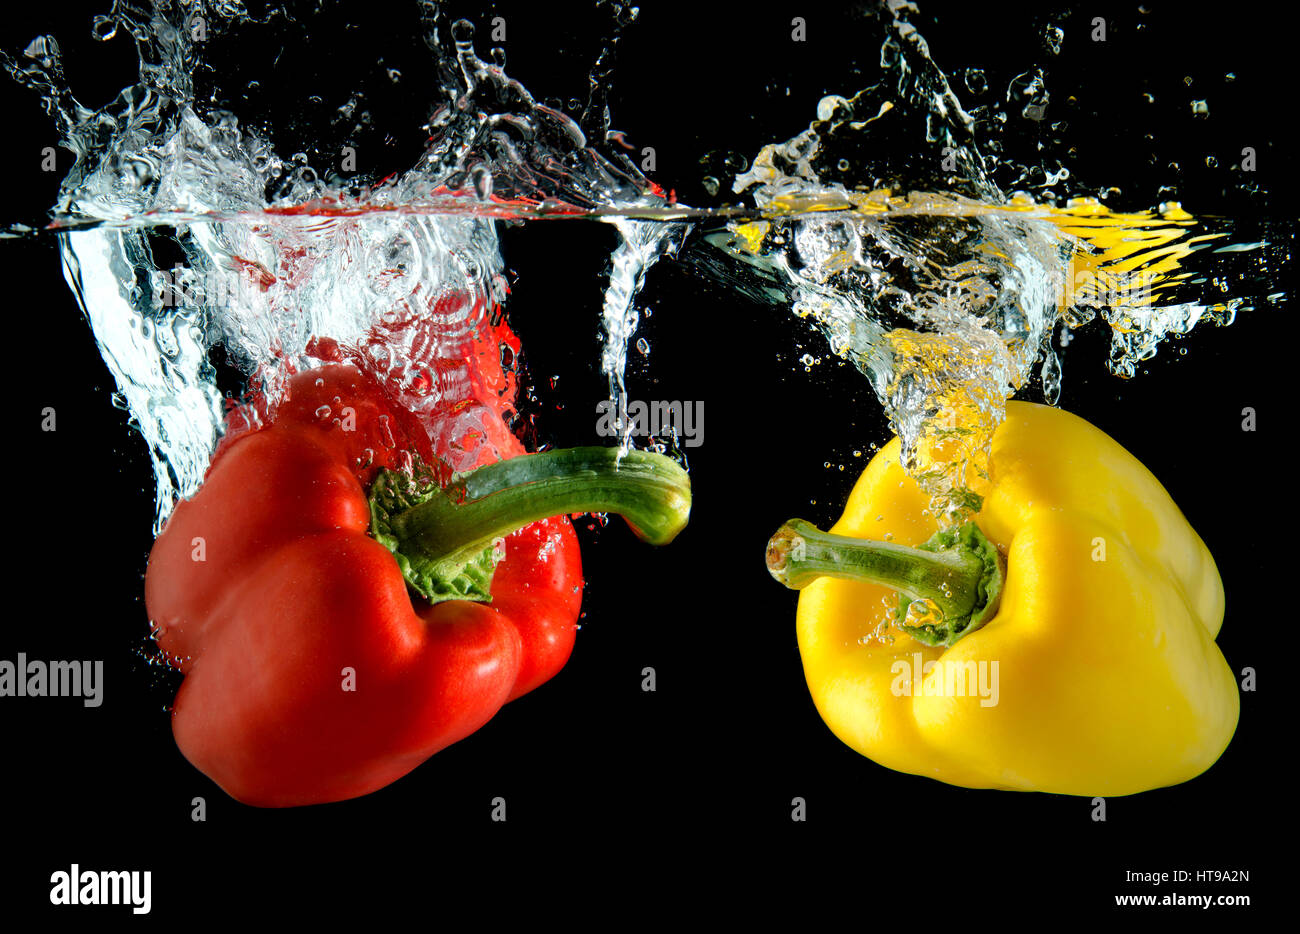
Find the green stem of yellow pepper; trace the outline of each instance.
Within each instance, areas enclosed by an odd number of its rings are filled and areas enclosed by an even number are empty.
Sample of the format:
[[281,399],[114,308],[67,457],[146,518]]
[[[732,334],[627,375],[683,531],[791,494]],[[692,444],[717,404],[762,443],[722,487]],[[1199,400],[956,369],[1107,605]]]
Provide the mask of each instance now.
[[910,602],[925,599],[939,612],[940,620],[919,625],[900,625],[910,636],[928,645],[949,645],[983,625],[996,613],[1003,580],[1003,562],[996,549],[972,522],[954,530],[942,531],[917,548],[826,533],[805,520],[793,519],[782,526],[767,544],[766,565],[774,578],[791,589],[800,589],[822,576],[869,582],[889,587],[901,593],[899,620],[904,621]]

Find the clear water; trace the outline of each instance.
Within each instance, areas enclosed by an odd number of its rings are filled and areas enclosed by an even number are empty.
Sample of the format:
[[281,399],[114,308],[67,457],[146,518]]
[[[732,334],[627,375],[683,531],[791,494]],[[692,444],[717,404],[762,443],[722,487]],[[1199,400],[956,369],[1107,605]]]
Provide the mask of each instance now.
[[[98,111],[80,105],[65,82],[57,41],[42,36],[0,65],[39,95],[75,158],[45,231],[57,234],[67,279],[85,311],[121,399],[153,452],[159,529],[176,499],[196,491],[221,432],[229,398],[219,387],[214,352],[273,400],[289,375],[327,360],[353,359],[387,382],[405,405],[443,432],[462,469],[495,455],[483,413],[511,414],[518,389],[517,341],[500,319],[506,288],[497,228],[501,222],[554,223],[574,218],[611,224],[619,235],[602,307],[600,363],[616,413],[626,414],[624,369],[639,323],[637,292],[662,257],[709,254],[705,267],[728,286],[804,318],[867,378],[904,443],[904,464],[930,494],[934,513],[944,525],[959,521],[980,505],[967,486],[986,466],[989,442],[1010,398],[1037,373],[1050,402],[1064,379],[1052,335],[1099,317],[1112,328],[1111,372],[1127,377],[1169,337],[1287,295],[1242,283],[1281,282],[1291,236],[1238,236],[1229,222],[1194,218],[1173,202],[1123,216],[1102,206],[1105,193],[1074,190],[1060,162],[1020,165],[1003,155],[999,128],[1042,116],[1051,96],[1040,71],[1026,71],[975,118],[960,101],[988,90],[978,70],[950,81],[910,22],[916,6],[891,0],[863,27],[865,37],[881,34],[879,80],[853,96],[823,98],[808,129],[759,151],[731,180],[739,206],[709,211],[674,202],[636,168],[593,94],[582,126],[508,76],[500,49],[480,59],[469,22],[450,22],[435,2],[419,2],[425,42],[438,65],[439,87],[429,89],[428,147],[411,168],[386,178],[343,179],[312,167],[305,153],[283,157],[255,127],[259,114],[236,115],[198,101],[192,76],[203,55],[184,18],[201,12],[210,31],[283,27],[289,15],[276,7],[254,19],[237,0],[157,5],[149,15],[120,0],[93,27],[104,42],[129,34],[140,53],[139,80]],[[635,9],[612,3],[614,32],[635,22]],[[368,120],[364,99],[353,96],[343,116]],[[635,442],[624,417],[623,444]],[[36,235],[16,224],[9,235]]]

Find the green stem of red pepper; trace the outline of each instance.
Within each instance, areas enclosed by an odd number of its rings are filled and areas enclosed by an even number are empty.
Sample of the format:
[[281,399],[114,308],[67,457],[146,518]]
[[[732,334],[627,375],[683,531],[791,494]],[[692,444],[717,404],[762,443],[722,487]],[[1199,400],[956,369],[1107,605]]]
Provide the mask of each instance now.
[[392,550],[409,584],[431,602],[449,599],[489,600],[492,570],[502,554],[497,544],[515,530],[542,519],[574,513],[617,513],[623,516],[639,537],[653,544],[668,544],[685,526],[690,510],[690,484],[686,472],[672,459],[656,454],[602,447],[551,450],[497,462],[454,477],[447,486],[421,485],[391,470],[381,473],[371,488],[372,535]]
[[900,592],[899,622],[905,620],[910,602],[926,599],[938,613],[938,618],[920,625],[901,624],[901,628],[918,641],[932,645],[949,645],[983,625],[996,613],[1003,581],[1002,559],[994,546],[972,522],[954,530],[941,531],[919,548],[830,534],[803,520],[793,519],[782,526],[767,544],[766,564],[773,577],[789,588],[801,589],[822,576],[875,583]]

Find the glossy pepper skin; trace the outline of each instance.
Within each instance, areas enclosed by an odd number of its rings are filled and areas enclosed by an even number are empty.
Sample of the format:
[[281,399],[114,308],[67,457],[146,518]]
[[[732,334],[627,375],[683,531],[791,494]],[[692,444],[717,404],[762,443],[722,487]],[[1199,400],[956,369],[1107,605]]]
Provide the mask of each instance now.
[[496,564],[489,603],[453,599],[431,604],[412,596],[392,552],[366,533],[372,520],[366,487],[381,468],[394,466],[411,450],[433,458],[425,432],[389,403],[379,388],[349,366],[332,366],[297,376],[269,427],[238,433],[222,442],[200,492],[177,507],[153,548],[146,578],[146,603],[158,643],[186,673],[173,708],[173,733],[183,755],[236,799],[258,806],[290,806],[341,800],[366,794],[401,777],[436,752],[478,730],[504,704],[543,684],[565,664],[573,647],[582,589],[579,549],[570,521],[564,516],[533,522],[505,537],[504,558]]
[[[894,627],[892,645],[871,638],[891,589],[877,584],[822,576],[801,590],[797,618],[798,641],[809,690],[825,723],[846,744],[884,766],[965,787],[1039,791],[1086,796],[1126,795],[1190,780],[1216,762],[1234,733],[1240,701],[1233,675],[1215,641],[1224,613],[1223,586],[1211,555],[1156,478],[1110,437],[1076,416],[1051,407],[1012,401],[993,441],[988,481],[976,488],[985,501],[974,522],[1006,559],[1001,602],[988,622],[946,647],[925,645]],[[895,438],[873,458],[854,489],[833,534],[919,545],[937,531],[924,495],[899,466],[900,442]],[[998,667],[997,704],[973,690],[962,697],[944,681],[954,662]],[[923,684],[910,683],[919,660]]]

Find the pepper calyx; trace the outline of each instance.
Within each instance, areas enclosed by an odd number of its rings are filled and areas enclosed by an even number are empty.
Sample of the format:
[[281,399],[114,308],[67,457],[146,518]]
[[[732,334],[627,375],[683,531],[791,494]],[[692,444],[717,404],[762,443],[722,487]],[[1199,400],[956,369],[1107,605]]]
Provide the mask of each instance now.
[[968,522],[955,529],[939,531],[926,542],[918,546],[918,550],[934,553],[957,551],[979,558],[981,567],[975,588],[975,601],[968,613],[954,616],[946,615],[937,623],[916,626],[904,624],[912,598],[900,592],[900,602],[896,617],[900,628],[917,641],[930,646],[950,646],[961,638],[985,625],[996,613],[999,607],[1004,577],[1002,559],[995,545],[982,533],[974,522]]
[[394,527],[394,517],[440,498],[448,500],[448,492],[433,482],[422,483],[396,471],[386,470],[380,472],[372,484],[369,497],[371,517],[370,535],[392,552],[405,581],[430,604],[450,600],[465,600],[490,603],[492,578],[502,550],[491,540],[470,542],[443,555],[432,554],[422,549],[404,547],[404,539]]

